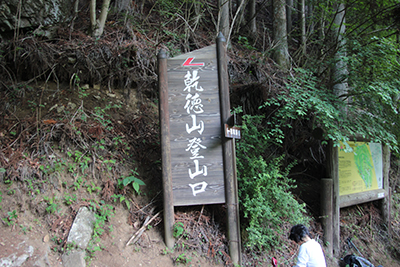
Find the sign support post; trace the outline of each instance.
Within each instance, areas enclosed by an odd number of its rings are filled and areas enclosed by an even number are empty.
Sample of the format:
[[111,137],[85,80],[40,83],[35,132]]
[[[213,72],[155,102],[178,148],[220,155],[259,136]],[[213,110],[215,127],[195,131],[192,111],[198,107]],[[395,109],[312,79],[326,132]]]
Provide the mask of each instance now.
[[389,185],[390,160],[390,149],[388,145],[383,145],[382,147],[383,159],[383,189],[385,190],[386,194],[385,198],[381,199],[381,206],[382,216],[384,220],[384,222],[387,226],[390,233],[391,229],[391,189]]
[[324,226],[328,227],[328,231],[325,236],[325,242],[333,242],[329,247],[330,252],[332,252],[334,256],[338,256],[340,251],[340,216],[339,183],[339,179],[338,156],[338,150],[333,146],[333,142],[331,141],[329,142],[328,165],[328,171],[331,181],[327,183],[333,188],[325,188],[333,193],[324,202],[326,207],[331,206],[332,213],[324,220]]
[[[225,179],[225,190],[227,210],[229,248],[231,259],[234,264],[239,264],[241,261],[241,251],[239,214],[237,190],[236,164],[235,153],[234,138],[230,139],[225,136],[224,127],[221,127],[223,132],[221,134],[222,139],[223,155]],[[231,116],[230,112],[229,91],[229,85],[227,68],[226,49],[226,41],[221,32],[217,38],[217,49],[218,79],[220,96],[221,116],[221,121],[223,125],[228,122],[228,121]]]
[[171,151],[169,139],[170,137],[169,113],[168,106],[168,87],[167,64],[167,56],[164,50],[161,50],[158,55],[159,90],[160,98],[160,102],[159,106],[160,112],[160,122],[162,154],[162,167],[163,187],[164,209],[165,242],[169,249],[173,249],[174,245],[173,231],[174,217],[174,211],[172,185],[171,156]]

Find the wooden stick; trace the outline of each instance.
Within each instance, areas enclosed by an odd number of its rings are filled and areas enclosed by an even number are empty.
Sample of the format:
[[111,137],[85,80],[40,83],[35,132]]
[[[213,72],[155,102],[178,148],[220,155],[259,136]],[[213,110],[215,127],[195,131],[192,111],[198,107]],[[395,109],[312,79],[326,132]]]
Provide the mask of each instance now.
[[150,220],[148,215],[145,222],[141,228],[133,235],[127,243],[126,246],[128,246],[131,242],[135,243],[140,236],[142,235],[146,228],[160,213],[159,211],[158,213],[154,215]]

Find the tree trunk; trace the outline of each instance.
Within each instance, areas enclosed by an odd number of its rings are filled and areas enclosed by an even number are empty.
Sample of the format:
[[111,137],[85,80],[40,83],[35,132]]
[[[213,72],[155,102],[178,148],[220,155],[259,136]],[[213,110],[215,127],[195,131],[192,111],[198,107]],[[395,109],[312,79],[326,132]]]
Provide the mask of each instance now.
[[95,31],[94,37],[98,38],[99,37],[103,34],[105,24],[108,13],[110,2],[112,0],[104,0],[101,12],[99,19],[98,26],[96,30]]
[[90,3],[90,17],[91,27],[90,31],[92,35],[93,34],[95,30],[97,25],[96,18],[96,0],[91,0]]
[[314,33],[315,27],[316,21],[315,23],[314,14],[314,6],[310,4],[308,4],[306,10],[307,10],[306,15],[307,13],[306,17],[308,18],[306,21],[306,26],[307,24],[309,28],[308,32],[310,33]]
[[228,38],[229,34],[229,13],[230,7],[229,9],[230,1],[231,0],[218,0],[219,6],[219,25],[218,30],[223,34],[225,38]]
[[277,64],[283,68],[288,70],[289,64],[288,41],[287,42],[286,11],[285,6],[286,0],[273,0],[273,37],[275,44],[274,58]]
[[347,66],[343,58],[346,57],[345,46],[345,41],[344,37],[345,31],[345,5],[342,3],[338,5],[336,14],[334,20],[333,31],[335,35],[337,47],[335,55],[335,61],[333,75],[334,75],[333,80],[333,88],[334,92],[337,96],[341,96],[347,94],[347,83],[346,78],[347,72]]
[[256,0],[250,0],[249,7],[249,20],[250,32],[253,36],[254,35],[257,33],[256,16]]
[[299,17],[300,21],[301,37],[301,42],[302,54],[305,55],[306,55],[306,23],[305,4],[305,0],[300,0],[299,3]]
[[292,14],[293,4],[293,0],[286,0],[286,9],[287,25],[287,31],[290,36],[292,29]]
[[[246,22],[245,17],[245,8],[242,8],[238,16],[238,23],[237,21],[238,32],[244,25],[245,27]],[[237,0],[236,3],[236,7],[239,7],[244,4],[243,2],[249,1],[247,0]]]

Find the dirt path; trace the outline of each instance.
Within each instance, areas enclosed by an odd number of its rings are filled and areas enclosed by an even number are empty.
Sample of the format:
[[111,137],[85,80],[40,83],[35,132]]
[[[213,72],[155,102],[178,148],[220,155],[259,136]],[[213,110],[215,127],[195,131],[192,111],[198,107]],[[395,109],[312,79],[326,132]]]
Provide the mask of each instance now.
[[[113,230],[103,235],[98,245],[103,249],[99,251],[96,251],[92,257],[88,257],[87,262],[88,266],[104,267],[113,266],[176,266],[176,261],[194,266],[223,266],[222,263],[217,264],[203,256],[188,250],[177,250],[170,253],[166,248],[162,234],[162,223],[153,228],[147,229],[136,244],[125,246],[130,238],[136,231],[133,226],[127,224],[129,212],[122,207],[115,207],[115,216],[111,217],[109,223]],[[32,214],[29,210],[21,211],[14,203],[12,196],[7,195],[3,197],[2,205],[7,204],[7,210],[2,210],[2,218],[6,218],[8,213],[17,209],[17,217],[14,222],[9,225],[3,220],[0,229],[0,266],[36,266],[40,267],[57,266],[62,266],[61,252],[57,251],[57,246],[55,242],[56,235],[46,223],[46,218]]]

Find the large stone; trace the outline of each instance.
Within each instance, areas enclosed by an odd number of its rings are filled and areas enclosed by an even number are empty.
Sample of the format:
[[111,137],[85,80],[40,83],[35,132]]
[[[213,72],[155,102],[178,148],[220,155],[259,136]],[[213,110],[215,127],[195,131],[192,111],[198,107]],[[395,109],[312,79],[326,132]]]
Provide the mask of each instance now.
[[[0,259],[0,266],[5,266],[19,267],[24,265],[28,258],[32,256],[34,252],[34,248],[32,246],[28,246],[24,249],[24,253],[20,255],[18,255],[18,252],[14,253],[7,257],[1,258]],[[17,249],[19,248],[19,245],[18,244]]]
[[62,257],[63,265],[65,267],[86,267],[85,258],[85,250],[92,236],[94,227],[95,217],[93,212],[89,211],[87,207],[82,207],[79,211],[75,219],[68,235],[67,244],[72,244],[75,246],[71,249],[66,251]]
[[68,252],[62,256],[62,260],[63,264],[64,267],[84,267],[86,266],[85,257],[85,251],[79,250],[74,250],[69,252]]
[[95,217],[93,212],[89,211],[87,207],[82,207],[79,211],[76,217],[70,230],[68,238],[66,243],[73,244],[79,248],[85,250],[92,236],[94,227]]
[[[0,32],[11,31],[15,30],[16,26],[20,28],[36,28],[40,26],[47,26],[55,24],[68,18],[71,13],[71,8],[74,1],[68,0],[32,0],[28,1],[12,0],[2,0],[0,3]],[[18,19],[19,15],[19,23],[17,23]]]

